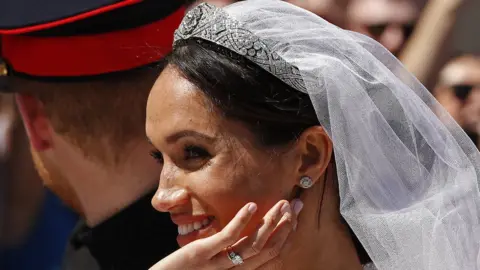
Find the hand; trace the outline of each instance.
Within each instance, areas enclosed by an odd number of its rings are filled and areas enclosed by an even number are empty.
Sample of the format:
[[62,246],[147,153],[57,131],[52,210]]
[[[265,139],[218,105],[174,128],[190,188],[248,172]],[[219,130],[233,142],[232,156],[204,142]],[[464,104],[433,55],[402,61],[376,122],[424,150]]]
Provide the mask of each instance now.
[[[303,203],[298,200],[294,200],[291,205],[286,201],[280,201],[273,207],[269,211],[264,217],[262,222],[254,233],[239,240],[240,235],[243,230],[250,221],[257,208],[255,203],[249,203],[243,207],[223,230],[213,236],[195,241],[178,250],[162,260],[149,270],[170,270],[179,269],[186,270],[193,269],[197,270],[224,269],[231,269],[231,268],[248,270],[259,269],[277,269],[281,261],[278,257],[281,251],[284,252],[288,247],[288,238],[291,233],[296,227],[298,214],[301,210]],[[229,247],[243,258],[244,264],[235,267],[228,257],[225,249]]]

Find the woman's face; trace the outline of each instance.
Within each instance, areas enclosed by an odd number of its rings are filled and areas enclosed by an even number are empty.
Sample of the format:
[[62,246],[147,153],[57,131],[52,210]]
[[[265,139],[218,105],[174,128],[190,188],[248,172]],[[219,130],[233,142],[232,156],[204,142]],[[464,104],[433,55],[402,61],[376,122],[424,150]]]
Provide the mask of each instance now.
[[[223,118],[216,108],[207,100],[206,96],[187,80],[182,77],[173,67],[168,66],[159,77],[150,94],[147,107],[146,133],[154,148],[153,156],[164,164],[160,178],[157,194],[152,203],[157,210],[170,212],[172,219],[179,227],[178,243],[183,246],[197,239],[206,237],[220,231],[234,216],[238,210],[248,202],[256,202],[259,208],[251,224],[257,225],[260,218],[280,199],[288,199],[296,182],[294,161],[296,157],[293,151],[283,148],[270,149],[259,146],[247,126],[239,122]],[[255,227],[249,227],[244,231],[245,235],[253,231]]]

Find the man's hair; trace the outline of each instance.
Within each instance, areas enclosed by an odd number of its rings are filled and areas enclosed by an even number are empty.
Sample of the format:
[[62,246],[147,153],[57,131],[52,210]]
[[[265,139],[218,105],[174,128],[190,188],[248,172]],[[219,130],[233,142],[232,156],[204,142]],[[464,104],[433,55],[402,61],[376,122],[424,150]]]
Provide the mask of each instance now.
[[62,81],[58,80],[40,81],[28,78],[13,77],[13,86],[16,92],[29,94],[41,101],[55,132],[63,136],[70,142],[80,148],[86,157],[111,165],[118,165],[128,157],[128,148],[132,145],[132,141],[145,138],[144,131],[146,102],[150,91],[161,68],[147,67],[118,74],[86,79],[82,81]]

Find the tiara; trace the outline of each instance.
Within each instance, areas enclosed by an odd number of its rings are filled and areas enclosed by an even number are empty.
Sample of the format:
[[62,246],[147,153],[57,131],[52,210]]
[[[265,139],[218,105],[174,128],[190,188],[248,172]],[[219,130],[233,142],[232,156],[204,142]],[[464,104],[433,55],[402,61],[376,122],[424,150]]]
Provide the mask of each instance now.
[[302,92],[306,92],[306,88],[301,74],[298,68],[290,64],[272,50],[275,44],[268,40],[263,40],[247,29],[244,25],[227,14],[225,10],[206,3],[202,3],[187,13],[179,27],[174,34],[174,48],[180,41],[195,38],[206,40],[230,50],[246,58],[278,78],[290,86]]

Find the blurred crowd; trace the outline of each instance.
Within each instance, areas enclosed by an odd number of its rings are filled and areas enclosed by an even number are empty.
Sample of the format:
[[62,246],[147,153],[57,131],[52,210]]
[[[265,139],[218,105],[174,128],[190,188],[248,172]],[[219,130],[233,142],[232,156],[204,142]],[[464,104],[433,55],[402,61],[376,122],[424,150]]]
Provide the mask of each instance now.
[[[477,145],[480,146],[480,59],[480,46],[475,49],[479,37],[467,34],[467,38],[463,37],[461,32],[470,33],[479,25],[480,7],[478,2],[469,0],[288,0],[292,3],[308,10],[343,28],[364,34],[378,41],[400,59],[407,68],[424,84]],[[14,96],[3,93],[0,98],[0,269],[7,270],[38,269],[53,270],[59,267],[68,236],[78,218],[52,194],[45,190],[34,168],[26,133],[16,111]],[[228,4],[234,1],[213,0],[208,1],[219,6]]]

